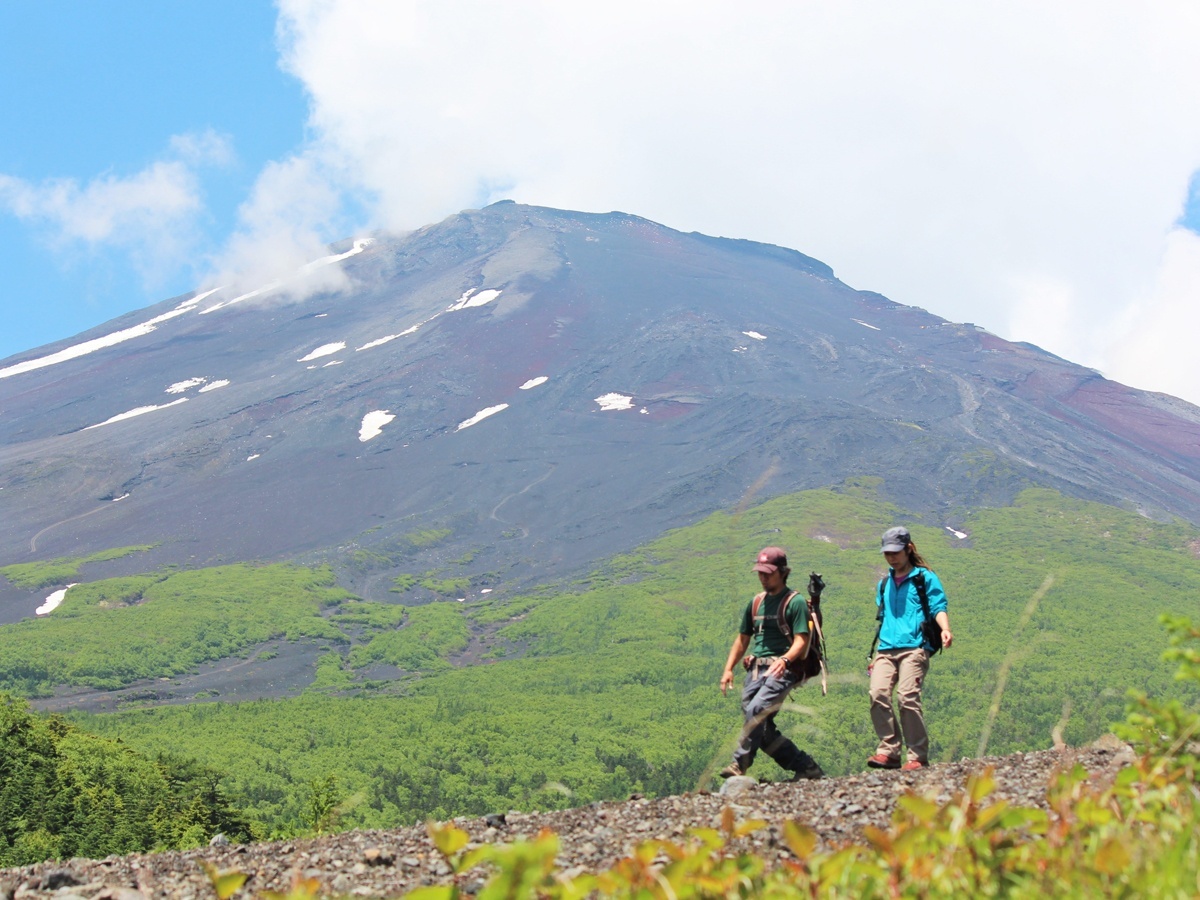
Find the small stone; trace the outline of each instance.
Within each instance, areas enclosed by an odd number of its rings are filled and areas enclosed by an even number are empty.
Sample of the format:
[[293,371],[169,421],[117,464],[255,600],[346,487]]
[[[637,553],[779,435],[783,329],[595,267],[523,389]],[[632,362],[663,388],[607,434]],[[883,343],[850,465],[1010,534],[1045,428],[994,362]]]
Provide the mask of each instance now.
[[753,788],[757,787],[758,783],[756,779],[746,776],[733,776],[725,781],[719,791],[720,796],[733,797],[738,796]]
[[43,878],[41,886],[43,890],[58,890],[64,887],[80,886],[83,882],[75,873],[67,870],[55,870],[47,873]]
[[146,896],[142,892],[132,888],[118,886],[114,886],[105,889],[93,896],[92,900],[146,900]]
[[394,856],[388,851],[378,847],[372,847],[367,849],[363,853],[363,862],[370,866],[390,866],[394,864]]

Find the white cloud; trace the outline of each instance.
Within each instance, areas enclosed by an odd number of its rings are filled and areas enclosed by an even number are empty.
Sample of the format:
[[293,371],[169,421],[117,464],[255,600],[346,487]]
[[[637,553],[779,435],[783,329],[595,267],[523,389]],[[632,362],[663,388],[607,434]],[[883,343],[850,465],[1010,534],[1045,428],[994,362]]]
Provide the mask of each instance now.
[[1169,235],[1157,281],[1142,302],[1133,305],[1115,326],[1110,353],[1110,374],[1119,381],[1138,386],[1151,385],[1158,390],[1198,402],[1197,387],[1200,383],[1200,357],[1196,352],[1196,337],[1200,332],[1200,234],[1177,228]]
[[322,162],[317,150],[310,150],[285,160],[270,163],[259,175],[251,195],[239,210],[239,226],[214,264],[214,274],[208,282],[231,285],[234,292],[252,291],[267,282],[275,299],[302,298],[322,291],[342,289],[348,283],[339,265],[311,267],[307,264],[328,254],[328,243],[339,236],[331,231],[341,223],[340,211],[344,197],[344,181],[339,183]]
[[229,165],[235,160],[232,144],[229,138],[211,129],[173,136],[169,143],[172,151],[181,159],[193,165]]
[[[1191,174],[1200,168],[1200,8],[1182,0],[1130,6],[1114,2],[963,4],[950,2],[802,4],[779,1],[737,6],[716,0],[571,4],[516,0],[512,3],[282,0],[280,22],[285,64],[311,94],[310,143],[288,164],[310,169],[317,213],[326,214],[344,190],[369,200],[378,226],[406,230],[505,196],[524,202],[592,211],[625,210],[680,228],[788,245],[829,262],[845,281],[1101,368],[1110,362],[1108,324],[1156,282],[1167,234],[1180,214]],[[1133,383],[1154,387],[1136,371]]]
[[65,252],[80,246],[93,250],[114,248],[126,253],[147,282],[153,282],[185,263],[197,240],[196,218],[204,211],[197,167],[228,162],[232,153],[227,139],[211,131],[171,137],[169,155],[130,175],[104,174],[84,183],[70,178],[50,179],[36,183],[0,173],[0,208],[43,229],[50,243]]

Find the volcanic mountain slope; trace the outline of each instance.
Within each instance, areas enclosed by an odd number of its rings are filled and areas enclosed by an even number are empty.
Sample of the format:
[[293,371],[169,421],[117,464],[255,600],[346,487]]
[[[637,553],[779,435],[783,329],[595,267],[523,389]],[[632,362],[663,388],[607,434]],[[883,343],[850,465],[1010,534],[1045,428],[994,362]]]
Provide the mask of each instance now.
[[[277,558],[334,559],[362,595],[384,598],[398,562],[474,577],[474,584],[514,585],[571,573],[719,508],[861,476],[882,477],[885,496],[948,527],[964,507],[1007,502],[1021,487],[1039,483],[1074,495],[1200,523],[1200,410],[1175,398],[1133,390],[1050,354],[843,285],[827,265],[782,247],[678,232],[630,215],[568,212],[504,203],[460,214],[413,233],[351,240],[312,266],[342,266],[352,289],[293,301],[271,285],[237,296],[227,289],[171,300],[66,341],[0,362],[0,564],[84,554],[107,548],[154,543],[135,567]],[[34,597],[9,593],[0,621],[30,614]]]

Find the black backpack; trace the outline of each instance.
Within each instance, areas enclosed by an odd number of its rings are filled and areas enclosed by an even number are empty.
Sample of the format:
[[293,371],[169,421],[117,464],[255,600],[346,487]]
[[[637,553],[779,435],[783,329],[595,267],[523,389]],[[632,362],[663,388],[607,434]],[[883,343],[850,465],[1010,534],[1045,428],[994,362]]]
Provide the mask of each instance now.
[[[923,613],[923,619],[921,627],[923,641],[931,648],[928,652],[930,656],[937,654],[943,647],[940,626],[931,614],[924,572],[917,572],[909,577],[916,589]],[[877,614],[877,629],[867,656],[868,664],[872,661],[882,626],[883,618],[883,603],[885,586],[888,576],[884,576],[878,584],[879,600]]]
[[[823,616],[819,606],[819,599],[816,604],[811,597],[806,600],[809,630],[809,639],[804,656],[792,661],[789,670],[799,678],[799,685],[811,678],[820,675],[823,695],[827,694],[828,672],[822,627]],[[792,590],[780,604],[777,611],[777,626],[790,645],[792,639],[792,631],[787,619],[787,609],[790,603],[800,592]],[[758,625],[758,612],[767,593],[761,592],[754,597],[751,612],[752,623]]]

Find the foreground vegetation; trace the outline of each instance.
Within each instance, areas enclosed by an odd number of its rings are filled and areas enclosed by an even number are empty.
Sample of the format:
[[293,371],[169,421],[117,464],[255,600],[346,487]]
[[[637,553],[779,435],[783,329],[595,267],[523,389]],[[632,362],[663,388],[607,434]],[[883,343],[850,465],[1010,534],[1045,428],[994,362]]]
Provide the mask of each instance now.
[[169,756],[151,759],[117,742],[88,734],[59,718],[32,714],[24,702],[0,693],[0,867],[30,864],[49,858],[94,857],[160,849],[176,849],[203,846],[217,830],[242,841],[251,838],[250,825],[234,811],[220,786],[220,773],[193,760]]
[[[865,709],[865,653],[874,629],[872,591],[881,571],[878,534],[904,516],[863,483],[783,497],[737,514],[717,514],[613,561],[585,581],[522,597],[409,607],[358,601],[336,587],[329,570],[242,566],[114,579],[75,587],[52,617],[0,628],[0,683],[29,696],[64,682],[109,686],[180,675],[204,660],[251,652],[268,638],[316,639],[326,648],[314,680],[298,698],[237,704],[205,703],[72,717],[82,726],[147,753],[192,756],[227,775],[221,784],[265,835],[288,836],[315,828],[314,799],[325,812],[320,827],[386,827],[515,809],[563,808],[632,793],[667,794],[711,785],[711,773],[726,762],[740,725],[736,696],[722,697],[716,686],[741,605],[758,588],[747,563],[765,543],[787,546],[799,579],[816,568],[829,582],[824,603],[833,679],[827,698],[809,686],[795,693],[778,722],[833,775],[860,771],[875,741]],[[949,588],[956,646],[935,659],[925,695],[935,760],[1045,748],[1057,737],[1075,746],[1094,739],[1123,717],[1126,687],[1140,684],[1153,696],[1193,702],[1200,694],[1194,682],[1175,683],[1155,661],[1161,644],[1158,613],[1186,613],[1200,594],[1200,564],[1189,548],[1197,533],[1190,525],[1154,523],[1134,514],[1033,489],[1008,508],[979,511],[960,526],[971,538],[962,542],[943,529],[913,527],[918,545]],[[399,667],[405,677],[382,682],[367,677],[379,662]],[[455,654],[469,647],[489,664],[454,667]],[[782,774],[764,759],[754,773],[769,778]]]

